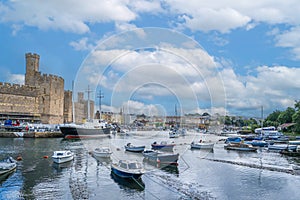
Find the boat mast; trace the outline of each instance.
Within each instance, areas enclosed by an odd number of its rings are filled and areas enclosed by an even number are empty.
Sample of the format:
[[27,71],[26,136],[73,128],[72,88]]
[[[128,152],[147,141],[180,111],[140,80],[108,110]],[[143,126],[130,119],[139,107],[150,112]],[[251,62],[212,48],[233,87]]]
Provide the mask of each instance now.
[[72,120],[74,124],[75,122],[75,105],[74,98],[75,100],[74,95],[75,95],[74,92],[74,81],[72,81]]
[[100,88],[99,95],[97,96],[99,99],[99,107],[100,119],[101,121],[101,99],[105,97],[104,96],[101,92],[101,90]]
[[86,91],[88,94],[88,106],[87,104],[88,109],[88,113],[86,114],[88,114],[87,118],[89,122],[90,120],[90,93],[92,92],[89,88],[89,84],[88,86],[88,90]]

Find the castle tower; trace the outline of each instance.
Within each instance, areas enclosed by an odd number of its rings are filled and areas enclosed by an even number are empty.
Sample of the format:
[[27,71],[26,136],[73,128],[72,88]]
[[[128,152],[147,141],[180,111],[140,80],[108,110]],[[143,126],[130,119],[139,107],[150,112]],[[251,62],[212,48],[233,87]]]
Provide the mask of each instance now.
[[36,73],[39,72],[39,62],[40,56],[37,54],[27,53],[25,54],[26,62],[26,68],[25,81],[25,85],[29,85],[34,86],[35,84],[36,77],[35,76]]
[[84,93],[82,92],[78,92],[78,101],[79,103],[83,103],[84,101]]

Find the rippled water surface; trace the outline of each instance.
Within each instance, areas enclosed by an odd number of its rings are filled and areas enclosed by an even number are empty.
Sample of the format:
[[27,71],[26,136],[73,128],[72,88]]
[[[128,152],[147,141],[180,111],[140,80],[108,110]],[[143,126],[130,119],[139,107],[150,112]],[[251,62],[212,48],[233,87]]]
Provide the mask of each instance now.
[[[65,140],[60,138],[50,139],[14,138],[0,138],[0,160],[10,155],[14,158],[21,156],[23,161],[19,161],[16,171],[0,178],[0,199],[231,199],[299,199],[300,193],[300,175],[294,174],[293,168],[300,167],[299,160],[283,156],[275,152],[271,152],[261,149],[255,153],[228,151],[224,149],[224,144],[220,137],[189,132],[187,136],[169,140],[167,132],[156,132],[137,132],[124,136],[113,136],[109,138],[90,140]],[[145,145],[149,149],[151,143],[164,140],[176,142],[174,152],[180,153],[179,166],[162,168],[143,161],[143,157],[141,153],[124,152],[124,145],[130,142],[136,145]],[[129,181],[121,179],[111,173],[110,166],[112,162],[116,162],[120,159],[133,159],[143,162],[147,172],[143,175],[141,180],[133,180]],[[75,153],[74,161],[58,165],[53,163],[51,157],[53,151],[67,149]],[[213,152],[191,150],[189,146],[192,140],[204,139],[216,142]],[[113,151],[112,159],[97,159],[91,156],[90,152],[95,148],[101,146],[110,146]]]

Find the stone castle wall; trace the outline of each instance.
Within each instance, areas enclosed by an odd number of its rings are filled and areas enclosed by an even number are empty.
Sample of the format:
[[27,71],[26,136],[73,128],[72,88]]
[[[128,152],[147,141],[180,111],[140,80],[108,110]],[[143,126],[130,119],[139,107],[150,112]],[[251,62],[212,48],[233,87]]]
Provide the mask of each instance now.
[[[39,70],[39,62],[40,58],[39,54],[25,53],[26,64],[25,85],[5,83],[0,83],[0,120],[4,120],[6,118],[12,118],[12,114],[16,119],[23,119],[29,121],[39,122],[53,124],[68,123],[73,121],[72,110],[72,91],[64,91],[64,78],[54,75],[42,74]],[[78,102],[75,105],[76,122],[82,123],[87,117],[87,101],[84,100],[84,93],[80,93]],[[90,108],[91,118],[93,118],[94,108],[94,102],[91,101]]]
[[12,116],[16,115],[20,116],[27,115],[27,119],[33,118],[40,115],[38,107],[39,89],[38,87],[35,87],[24,85],[5,83],[0,82],[0,113],[5,114],[1,120],[5,120],[6,116]]
[[39,99],[39,108],[41,115],[41,121],[53,124],[63,123],[64,119],[63,120],[64,112],[63,108],[64,104],[64,82],[63,78],[56,76],[37,73],[35,73],[36,84],[40,86],[41,93],[42,93]]
[[38,97],[39,95],[39,87],[24,85],[16,84],[6,83],[0,82],[0,94],[10,94],[23,96],[27,96]]

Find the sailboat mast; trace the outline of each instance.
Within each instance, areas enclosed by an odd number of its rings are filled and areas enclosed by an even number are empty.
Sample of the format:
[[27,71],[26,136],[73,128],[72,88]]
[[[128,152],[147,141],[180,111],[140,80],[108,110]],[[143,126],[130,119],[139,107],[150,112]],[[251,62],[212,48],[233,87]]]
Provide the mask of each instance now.
[[74,81],[72,81],[72,122],[75,123],[75,105],[74,98],[75,100],[74,95],[75,95],[74,92]]
[[104,96],[101,92],[101,91],[100,89],[98,97],[99,99],[99,107],[100,119],[101,121],[101,103],[102,103],[101,99],[105,97]]
[[92,92],[89,88],[89,84],[88,86],[88,90],[86,91],[88,94],[88,106],[87,104],[88,111],[87,116],[88,114],[87,118],[89,122],[90,118],[90,93]]

